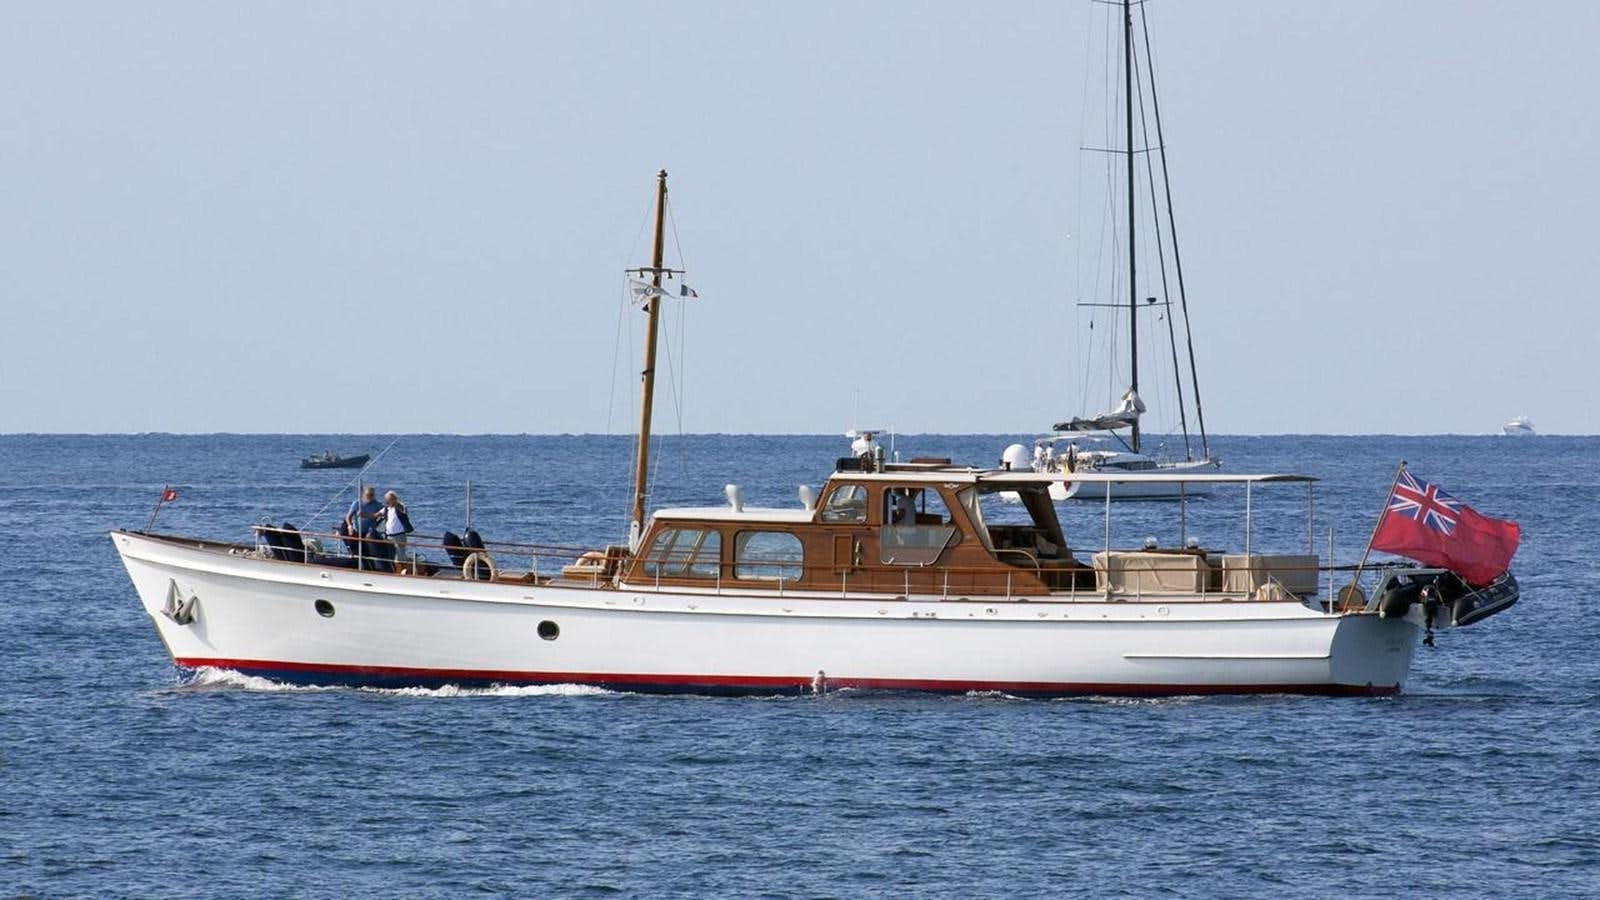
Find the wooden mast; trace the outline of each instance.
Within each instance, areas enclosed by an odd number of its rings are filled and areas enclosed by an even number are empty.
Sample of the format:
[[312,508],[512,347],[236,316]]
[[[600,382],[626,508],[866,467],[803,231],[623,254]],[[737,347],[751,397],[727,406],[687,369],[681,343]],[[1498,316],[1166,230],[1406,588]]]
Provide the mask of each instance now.
[[645,523],[649,452],[653,403],[654,375],[656,363],[658,322],[663,293],[661,289],[664,261],[664,230],[667,172],[663,169],[658,172],[658,182],[652,262],[649,271],[653,289],[648,292],[646,306],[648,319],[642,380],[641,410],[638,437],[633,501],[629,530],[629,548],[637,551]]
[[[1138,362],[1137,320],[1138,311],[1136,276],[1134,159],[1133,132],[1133,93],[1132,70],[1133,32],[1131,12],[1131,0],[1123,0],[1124,30],[1124,43],[1127,203],[1129,319],[1131,377],[1130,389],[1137,398],[1139,369]],[[1131,450],[1136,453],[1140,451],[1140,424],[1136,414],[1133,421],[1131,433]]]

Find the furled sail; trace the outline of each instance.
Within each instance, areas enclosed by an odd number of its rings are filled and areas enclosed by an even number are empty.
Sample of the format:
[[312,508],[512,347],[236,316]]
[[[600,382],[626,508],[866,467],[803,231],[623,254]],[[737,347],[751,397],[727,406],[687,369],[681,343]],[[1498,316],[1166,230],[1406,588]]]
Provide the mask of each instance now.
[[1053,430],[1059,432],[1081,432],[1108,431],[1132,426],[1146,410],[1146,406],[1136,391],[1131,388],[1122,395],[1117,407],[1098,416],[1086,418],[1076,417],[1068,421],[1054,424]]

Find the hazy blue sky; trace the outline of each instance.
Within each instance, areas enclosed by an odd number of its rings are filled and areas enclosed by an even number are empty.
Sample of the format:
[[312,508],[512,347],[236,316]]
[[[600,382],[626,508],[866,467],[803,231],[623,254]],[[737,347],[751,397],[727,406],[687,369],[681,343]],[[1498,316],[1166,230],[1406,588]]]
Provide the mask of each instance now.
[[[615,366],[623,266],[644,262],[643,225],[657,167],[669,169],[676,222],[699,301],[686,309],[682,426],[687,431],[833,431],[871,419],[911,432],[1030,431],[1084,410],[1076,285],[1086,75],[1105,64],[1086,49],[1101,8],[1071,3],[348,3],[3,3],[0,15],[0,431],[626,431],[634,348]],[[1218,432],[1482,432],[1524,412],[1547,432],[1600,432],[1595,210],[1600,203],[1600,3],[1153,2],[1150,17],[1209,424]]]

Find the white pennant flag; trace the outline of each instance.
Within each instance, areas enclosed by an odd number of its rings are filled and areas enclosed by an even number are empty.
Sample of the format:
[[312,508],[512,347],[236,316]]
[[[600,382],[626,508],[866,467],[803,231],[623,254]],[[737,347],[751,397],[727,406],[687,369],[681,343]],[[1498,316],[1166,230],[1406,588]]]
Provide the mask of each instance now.
[[630,292],[635,303],[642,303],[654,296],[665,296],[662,289],[650,283],[635,279],[629,279],[628,283]]

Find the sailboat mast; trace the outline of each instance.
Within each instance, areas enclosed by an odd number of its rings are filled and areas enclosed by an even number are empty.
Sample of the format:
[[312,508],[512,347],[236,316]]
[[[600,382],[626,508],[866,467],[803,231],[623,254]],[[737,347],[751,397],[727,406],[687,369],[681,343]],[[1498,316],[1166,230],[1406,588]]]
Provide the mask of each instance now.
[[[1123,0],[1124,35],[1126,174],[1127,198],[1128,260],[1130,363],[1130,389],[1137,397],[1139,372],[1138,359],[1137,318],[1138,311],[1136,275],[1134,159],[1133,128],[1133,26],[1130,0]],[[1131,432],[1131,450],[1136,453],[1140,450],[1140,424],[1135,416]]]
[[648,467],[655,368],[656,364],[658,323],[662,297],[661,289],[664,261],[664,230],[667,172],[663,169],[658,172],[658,188],[656,202],[655,229],[651,270],[651,283],[654,289],[647,295],[647,312],[648,320],[642,376],[641,410],[638,437],[633,501],[629,531],[629,546],[636,551],[643,531],[648,483]]

